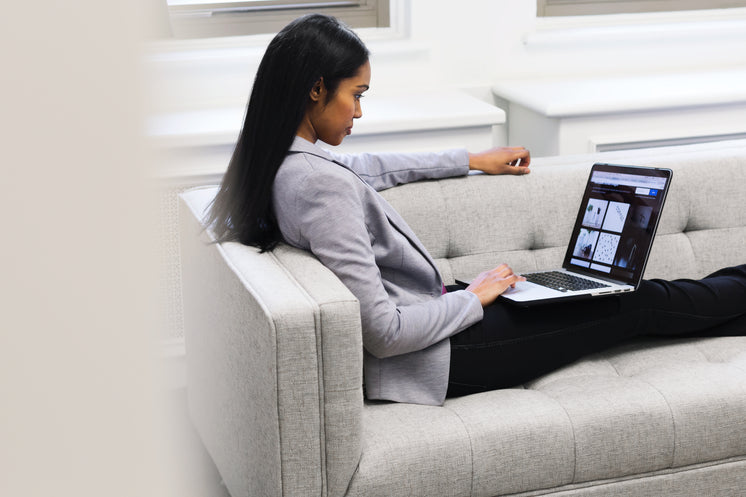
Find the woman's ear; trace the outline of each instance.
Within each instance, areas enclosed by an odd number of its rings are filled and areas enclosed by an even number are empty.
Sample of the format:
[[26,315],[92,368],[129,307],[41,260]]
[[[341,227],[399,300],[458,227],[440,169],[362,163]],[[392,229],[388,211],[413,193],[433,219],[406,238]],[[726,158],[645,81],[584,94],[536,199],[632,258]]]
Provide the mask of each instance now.
[[326,91],[324,83],[321,77],[314,85],[311,90],[310,95],[311,100],[315,102],[322,101],[325,95]]

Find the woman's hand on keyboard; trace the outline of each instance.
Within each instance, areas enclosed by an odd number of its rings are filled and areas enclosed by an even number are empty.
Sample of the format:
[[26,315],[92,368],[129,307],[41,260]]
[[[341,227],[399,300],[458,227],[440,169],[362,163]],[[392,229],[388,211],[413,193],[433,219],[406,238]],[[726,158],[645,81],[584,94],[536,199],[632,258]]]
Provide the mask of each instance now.
[[477,295],[483,307],[493,303],[499,295],[503,293],[509,288],[514,287],[517,282],[526,280],[524,277],[517,274],[506,264],[502,264],[494,269],[480,273],[471,283],[466,289],[467,290]]

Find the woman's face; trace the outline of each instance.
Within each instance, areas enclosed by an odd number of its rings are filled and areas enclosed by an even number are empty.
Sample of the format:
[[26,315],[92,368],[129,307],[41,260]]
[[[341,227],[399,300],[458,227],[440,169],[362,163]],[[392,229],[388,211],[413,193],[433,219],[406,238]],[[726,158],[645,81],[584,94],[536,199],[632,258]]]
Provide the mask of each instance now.
[[335,94],[330,98],[322,80],[312,89],[310,101],[297,135],[313,143],[319,140],[333,146],[339,145],[347,135],[351,134],[353,120],[362,116],[360,100],[364,92],[369,89],[371,74],[370,64],[367,62],[361,66],[353,77],[341,80]]

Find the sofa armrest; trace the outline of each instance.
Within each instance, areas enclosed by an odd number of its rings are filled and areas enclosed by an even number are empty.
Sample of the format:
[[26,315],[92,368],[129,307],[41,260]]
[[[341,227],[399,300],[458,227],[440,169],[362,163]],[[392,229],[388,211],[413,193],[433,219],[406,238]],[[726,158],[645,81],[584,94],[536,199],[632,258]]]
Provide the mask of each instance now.
[[199,220],[214,192],[202,187],[181,195],[182,276],[189,407],[192,420],[233,496],[343,495],[354,472],[361,453],[362,377],[362,343],[358,302],[345,286],[310,254],[282,245],[268,254],[237,243],[215,244]]

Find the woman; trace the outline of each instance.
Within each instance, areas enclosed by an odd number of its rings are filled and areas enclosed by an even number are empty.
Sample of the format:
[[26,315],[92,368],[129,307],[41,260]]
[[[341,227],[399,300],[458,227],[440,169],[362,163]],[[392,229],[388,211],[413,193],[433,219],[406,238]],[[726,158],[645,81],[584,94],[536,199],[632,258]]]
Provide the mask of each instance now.
[[[647,332],[647,323],[656,322],[658,333],[695,332],[727,321],[742,318],[746,301],[746,267],[729,269],[699,282],[646,282],[630,297],[615,296],[594,301],[593,307],[582,303],[547,306],[540,315],[494,302],[499,294],[524,279],[505,264],[481,274],[466,288],[445,288],[433,260],[406,223],[376,191],[409,181],[464,175],[472,168],[491,174],[528,174],[531,154],[523,148],[499,148],[476,154],[453,150],[437,154],[393,154],[336,156],[315,145],[318,140],[337,146],[352,132],[354,120],[362,116],[360,100],[370,85],[371,70],[366,47],[355,34],[332,17],[310,14],[290,24],[272,40],[258,69],[240,138],[208,219],[220,241],[235,240],[270,251],[280,240],[313,253],[325,266],[332,270],[359,300],[363,334],[366,393],[368,398],[438,405],[447,397],[515,385],[633,335]],[[691,309],[690,299],[698,301],[699,309]],[[683,323],[673,319],[686,313]]]

